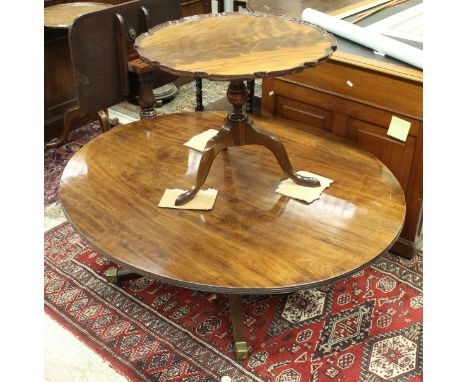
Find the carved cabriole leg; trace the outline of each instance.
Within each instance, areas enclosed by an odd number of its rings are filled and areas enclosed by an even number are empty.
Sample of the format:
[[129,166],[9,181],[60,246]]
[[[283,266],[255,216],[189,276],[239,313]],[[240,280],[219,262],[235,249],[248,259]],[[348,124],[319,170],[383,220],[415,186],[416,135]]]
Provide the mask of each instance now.
[[270,133],[257,128],[242,109],[247,97],[247,90],[243,81],[238,80],[234,80],[230,82],[227,93],[228,100],[233,106],[233,111],[229,113],[222,128],[219,133],[208,142],[203,152],[199,163],[197,176],[195,184],[191,189],[185,192],[178,197],[175,203],[178,206],[182,205],[193,199],[204,183],[210,170],[212,164],[217,154],[228,147],[255,144],[261,145],[269,149],[275,156],[279,164],[286,175],[298,184],[311,187],[315,187],[320,186],[320,182],[316,179],[311,177],[305,177],[297,174],[292,167],[285,149],[278,137]]
[[139,84],[138,85],[138,100],[140,107],[140,118],[142,119],[154,117],[157,114],[155,110],[156,101],[153,93],[152,80],[152,72],[148,72],[144,73],[140,73],[138,77]]
[[245,339],[243,324],[243,315],[241,303],[241,295],[228,295],[229,302],[231,315],[232,327],[233,328],[234,346],[235,354],[237,359],[246,359],[248,355],[248,348],[247,343]]
[[296,173],[293,169],[284,146],[278,137],[271,133],[258,128],[252,121],[249,121],[249,128],[245,129],[248,131],[246,144],[256,144],[264,146],[273,153],[286,176],[290,178],[296,183],[300,185],[312,187],[316,187],[320,186],[320,182],[315,178],[302,176]]
[[198,111],[203,111],[204,109],[203,105],[202,90],[202,80],[201,78],[197,78],[195,79],[196,85],[196,106],[195,110]]
[[45,149],[51,148],[55,148],[62,145],[68,141],[68,137],[70,130],[71,125],[73,120],[77,118],[83,118],[86,114],[79,106],[75,106],[66,110],[64,116],[63,129],[62,133],[60,137],[52,140],[45,144]]
[[199,164],[196,181],[195,185],[190,189],[179,196],[176,200],[175,205],[183,205],[194,198],[204,183],[207,177],[212,164],[218,153],[224,149],[233,145],[233,140],[230,121],[226,120],[222,128],[215,137],[214,137],[207,142],[206,147],[202,154]]
[[104,110],[100,110],[95,113],[92,114],[93,118],[95,118],[99,121],[101,128],[103,132],[106,132],[110,130],[110,121],[108,115]]

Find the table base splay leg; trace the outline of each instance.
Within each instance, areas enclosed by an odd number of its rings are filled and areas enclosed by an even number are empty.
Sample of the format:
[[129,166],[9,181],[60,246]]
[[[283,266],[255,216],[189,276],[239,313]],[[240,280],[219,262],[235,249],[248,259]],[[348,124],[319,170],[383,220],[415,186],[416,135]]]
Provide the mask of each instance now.
[[114,267],[110,267],[112,268],[107,269],[105,273],[106,281],[109,283],[118,285],[122,282],[126,280],[143,277],[141,275],[136,273],[129,269],[118,269]]
[[229,113],[222,128],[217,135],[208,142],[200,160],[195,185],[190,189],[179,196],[175,203],[178,206],[183,205],[194,198],[204,183],[207,177],[213,162],[219,152],[229,147],[256,144],[261,145],[269,149],[274,155],[286,176],[290,178],[299,185],[314,187],[320,186],[320,182],[315,178],[302,176],[296,173],[293,169],[284,146],[278,137],[273,134],[258,128],[242,110],[242,107],[246,100],[247,96],[247,91],[244,82],[239,80],[235,80],[230,82],[227,93],[227,97],[229,101],[233,106],[233,111]]
[[232,325],[233,329],[234,343],[234,348],[235,354],[237,359],[246,359],[248,355],[248,347],[247,343],[245,339],[243,325],[243,316],[241,302],[241,295],[233,295],[229,294],[228,296],[230,308]]

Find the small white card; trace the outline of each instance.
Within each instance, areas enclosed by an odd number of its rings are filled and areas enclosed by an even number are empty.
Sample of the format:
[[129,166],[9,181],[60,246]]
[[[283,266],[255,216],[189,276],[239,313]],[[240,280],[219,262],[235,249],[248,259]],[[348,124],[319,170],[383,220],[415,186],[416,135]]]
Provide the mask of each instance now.
[[394,116],[392,116],[392,117],[389,128],[388,127],[387,135],[391,136],[404,142],[407,140],[407,137],[412,123]]
[[210,129],[194,136],[188,141],[183,145],[198,151],[203,152],[208,141],[212,138],[217,135],[219,131],[214,129]]
[[316,187],[312,187],[302,186],[295,183],[292,179],[288,179],[281,181],[276,191],[278,193],[282,195],[301,200],[305,201],[309,203],[319,198],[324,189],[330,186],[333,180],[310,172],[304,171],[298,171],[297,174],[308,177],[313,177],[317,178],[320,182],[320,186]]
[[176,206],[175,202],[178,196],[185,192],[185,190],[177,189],[166,189],[160,201],[158,206],[164,208],[186,209],[197,210],[210,210],[212,209],[216,199],[218,191],[216,189],[212,189],[200,190],[193,199],[185,204],[180,206]]

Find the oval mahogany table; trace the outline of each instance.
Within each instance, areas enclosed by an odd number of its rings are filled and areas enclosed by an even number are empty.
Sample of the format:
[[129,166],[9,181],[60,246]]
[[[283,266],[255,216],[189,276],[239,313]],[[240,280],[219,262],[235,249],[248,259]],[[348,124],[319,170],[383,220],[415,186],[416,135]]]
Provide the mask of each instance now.
[[44,8],[44,26],[51,28],[70,28],[76,18],[82,15],[108,8],[114,5],[95,2],[75,2],[71,3],[60,4]]
[[242,336],[239,295],[285,293],[321,285],[349,275],[364,267],[390,247],[399,235],[405,217],[405,201],[403,191],[393,174],[375,157],[354,147],[330,133],[297,123],[279,119],[257,118],[260,123],[283,139],[297,169],[312,171],[335,181],[318,199],[309,204],[274,193],[283,174],[269,151],[258,145],[230,148],[220,153],[214,162],[205,186],[218,189],[218,195],[212,211],[202,211],[159,208],[158,204],[166,188],[188,188],[193,181],[202,154],[182,145],[191,137],[209,128],[217,128],[225,117],[221,111],[164,115],[118,127],[98,137],[79,150],[67,164],[61,180],[60,197],[63,208],[72,225],[96,249],[122,266],[171,284],[203,291],[229,293],[237,355],[247,356],[247,348]]

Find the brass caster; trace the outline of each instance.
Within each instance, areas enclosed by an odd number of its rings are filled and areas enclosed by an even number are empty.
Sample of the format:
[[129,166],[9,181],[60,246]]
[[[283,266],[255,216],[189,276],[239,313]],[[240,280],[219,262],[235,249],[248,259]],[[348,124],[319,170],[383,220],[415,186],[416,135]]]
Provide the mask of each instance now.
[[117,277],[118,269],[114,267],[113,267],[106,270],[105,275],[107,282],[113,284],[117,284]]
[[243,342],[236,342],[234,343],[234,347],[235,355],[237,359],[246,359],[248,355],[248,347],[246,342],[242,341]]

